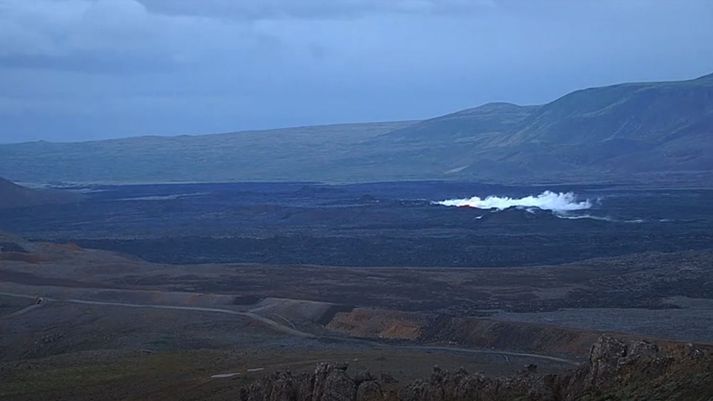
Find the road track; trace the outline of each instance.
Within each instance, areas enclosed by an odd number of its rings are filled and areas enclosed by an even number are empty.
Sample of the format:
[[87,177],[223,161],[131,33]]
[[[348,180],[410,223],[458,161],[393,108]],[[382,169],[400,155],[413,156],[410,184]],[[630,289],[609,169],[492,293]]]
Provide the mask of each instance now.
[[[293,328],[252,312],[245,312],[219,308],[197,307],[174,305],[146,304],[140,304],[74,299],[62,299],[43,297],[42,304],[30,306],[5,317],[9,318],[28,311],[34,306],[38,306],[50,302],[100,306],[133,308],[140,309],[152,309],[220,313],[241,316],[258,321],[280,332],[299,337],[351,343],[380,347],[428,351],[452,352],[459,353],[500,355],[506,357],[526,357],[577,366],[578,362],[563,358],[539,354],[483,349],[476,349],[457,347],[425,345],[392,344],[370,340],[349,337],[331,336],[319,336]],[[28,299],[35,299],[38,297],[29,295],[4,292],[0,292],[0,296],[16,297]]]

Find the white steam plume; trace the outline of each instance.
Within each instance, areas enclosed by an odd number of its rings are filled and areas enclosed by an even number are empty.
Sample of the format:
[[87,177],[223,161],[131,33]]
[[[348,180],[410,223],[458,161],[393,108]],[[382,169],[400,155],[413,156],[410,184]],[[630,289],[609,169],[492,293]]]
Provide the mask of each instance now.
[[484,199],[476,196],[464,199],[453,199],[440,201],[435,203],[443,206],[470,207],[481,209],[494,209],[503,210],[512,207],[534,207],[555,212],[562,212],[588,209],[592,207],[592,203],[588,199],[583,201],[578,202],[574,194],[570,192],[564,193],[555,193],[550,191],[546,191],[536,196],[528,196],[521,198],[500,197],[496,196],[489,196]]

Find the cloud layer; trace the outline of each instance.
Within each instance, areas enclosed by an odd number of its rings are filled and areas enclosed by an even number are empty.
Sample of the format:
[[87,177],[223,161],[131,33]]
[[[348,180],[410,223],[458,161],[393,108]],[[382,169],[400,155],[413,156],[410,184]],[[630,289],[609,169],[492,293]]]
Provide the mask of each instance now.
[[240,19],[258,19],[281,18],[313,19],[336,18],[357,18],[374,15],[395,14],[452,14],[466,12],[476,12],[496,5],[495,0],[391,0],[387,1],[379,0],[303,0],[299,1],[287,0],[240,1],[228,0],[202,0],[200,7],[196,7],[196,2],[192,0],[138,0],[151,11],[172,15],[200,15],[214,17]]
[[545,102],[573,89],[632,80],[686,79],[713,71],[713,5],[709,0],[674,2],[651,0],[554,1],[538,2],[511,0],[240,0],[0,0],[0,142],[91,139],[148,134],[201,133],[324,123],[424,118],[492,101],[508,101],[526,104]]

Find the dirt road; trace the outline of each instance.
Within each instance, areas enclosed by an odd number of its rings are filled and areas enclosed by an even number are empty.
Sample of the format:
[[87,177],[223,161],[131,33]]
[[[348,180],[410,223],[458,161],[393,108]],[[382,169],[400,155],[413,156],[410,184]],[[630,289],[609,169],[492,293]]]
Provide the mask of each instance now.
[[[252,312],[245,312],[219,308],[197,307],[175,305],[141,304],[74,299],[59,299],[47,297],[43,297],[43,302],[39,305],[31,305],[4,318],[8,318],[25,313],[48,302],[68,303],[75,304],[146,309],[159,309],[229,314],[245,317],[258,321],[280,332],[287,334],[305,338],[311,338],[331,341],[346,342],[372,346],[416,350],[462,353],[502,355],[508,357],[527,357],[578,366],[578,362],[572,360],[546,355],[506,351],[425,345],[392,344],[363,339],[335,336],[319,336],[293,328]],[[4,292],[0,292],[1,296],[18,297],[28,299],[36,299],[36,296]]]

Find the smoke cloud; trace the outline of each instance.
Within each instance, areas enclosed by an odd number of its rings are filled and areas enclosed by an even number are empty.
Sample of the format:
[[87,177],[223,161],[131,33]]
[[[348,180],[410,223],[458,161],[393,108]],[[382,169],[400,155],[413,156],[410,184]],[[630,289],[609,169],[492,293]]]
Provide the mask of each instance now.
[[557,212],[564,212],[588,209],[592,207],[592,203],[587,199],[583,201],[578,201],[574,193],[570,192],[565,193],[559,192],[546,191],[536,196],[528,196],[521,198],[516,198],[493,196],[489,196],[484,199],[477,196],[463,199],[453,199],[440,201],[434,203],[445,206],[468,207],[483,209],[493,209],[502,210],[513,207],[537,208]]

